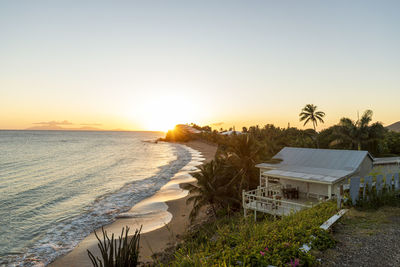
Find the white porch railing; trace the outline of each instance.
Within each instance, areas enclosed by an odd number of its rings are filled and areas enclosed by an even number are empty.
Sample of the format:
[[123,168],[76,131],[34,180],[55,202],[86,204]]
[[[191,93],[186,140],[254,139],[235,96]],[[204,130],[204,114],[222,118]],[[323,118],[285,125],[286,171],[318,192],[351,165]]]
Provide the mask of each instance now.
[[254,190],[248,191],[243,191],[242,197],[244,212],[245,217],[248,210],[254,210],[255,215],[257,211],[267,213],[274,215],[283,216],[288,215],[292,213],[306,208],[310,208],[314,206],[319,203],[313,203],[307,204],[301,203],[294,201],[290,201],[278,199],[274,197],[267,197],[268,188],[261,187]]

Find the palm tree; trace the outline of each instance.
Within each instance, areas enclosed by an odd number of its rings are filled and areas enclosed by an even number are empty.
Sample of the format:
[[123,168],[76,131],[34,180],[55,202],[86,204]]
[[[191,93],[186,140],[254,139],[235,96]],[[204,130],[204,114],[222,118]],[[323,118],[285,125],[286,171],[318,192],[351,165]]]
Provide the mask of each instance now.
[[[303,111],[299,114],[300,118],[300,121],[304,121],[304,127],[310,120],[313,124],[313,128],[316,133],[317,134],[316,127],[318,125],[318,121],[322,123],[324,123],[323,116],[324,118],[325,114],[323,111],[317,111],[317,106],[316,106],[312,104],[308,104],[301,110]],[[318,138],[317,136],[315,137],[317,148],[319,148],[319,143]]]
[[301,110],[303,111],[299,114],[300,118],[300,121],[305,121],[304,123],[304,127],[310,120],[313,124],[314,131],[316,131],[316,126],[318,125],[318,121],[322,123],[324,123],[323,116],[324,118],[325,114],[323,111],[317,111],[317,106],[316,106],[312,104],[308,104]]
[[342,144],[347,144],[349,149],[356,149],[361,150],[363,145],[376,141],[382,138],[385,130],[382,124],[377,122],[371,125],[368,124],[372,121],[373,112],[371,110],[367,110],[363,113],[362,117],[357,119],[357,121],[354,121],[348,118],[342,118],[339,123],[338,127],[335,128],[336,130],[337,139],[335,141]]
[[197,215],[202,207],[209,205],[215,217],[217,215],[216,211],[218,207],[223,207],[227,205],[231,202],[238,202],[238,200],[229,196],[230,183],[226,181],[224,174],[225,166],[221,159],[215,159],[210,162],[205,164],[200,167],[200,171],[192,174],[197,180],[197,184],[190,184],[186,185],[185,189],[189,190],[191,197],[187,198],[187,203],[193,203],[193,208],[190,214],[190,219],[193,220]]
[[[225,155],[228,164],[231,170],[232,180],[230,182],[236,186],[237,193],[240,197],[243,189],[249,190],[249,188],[255,186],[258,182],[258,170],[255,166],[258,162],[260,158],[261,154],[261,146],[257,144],[257,142],[251,135],[245,134],[247,135],[239,135],[233,138],[230,145],[227,150]],[[238,183],[235,181],[239,181]]]

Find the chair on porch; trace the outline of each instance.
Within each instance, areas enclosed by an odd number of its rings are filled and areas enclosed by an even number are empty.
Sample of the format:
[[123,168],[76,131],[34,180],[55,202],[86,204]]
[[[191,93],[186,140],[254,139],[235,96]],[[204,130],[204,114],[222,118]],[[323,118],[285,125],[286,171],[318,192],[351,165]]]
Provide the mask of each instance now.
[[297,186],[292,192],[292,197],[296,199],[299,199],[299,187]]
[[285,188],[282,188],[282,193],[285,198],[290,199],[298,199],[299,197],[299,187],[297,186],[296,188],[291,186],[290,184],[287,184]]
[[290,199],[290,194],[291,186],[290,184],[286,184],[285,187],[283,187],[281,188],[283,197],[287,199]]

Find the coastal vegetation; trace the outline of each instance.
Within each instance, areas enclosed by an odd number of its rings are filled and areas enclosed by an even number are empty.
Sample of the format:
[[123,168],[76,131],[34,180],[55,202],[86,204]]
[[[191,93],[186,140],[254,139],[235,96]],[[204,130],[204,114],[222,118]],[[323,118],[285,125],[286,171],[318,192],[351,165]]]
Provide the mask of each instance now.
[[193,203],[193,208],[190,214],[190,219],[193,221],[198,214],[202,207],[208,206],[211,207],[214,217],[217,217],[217,210],[221,208],[228,208],[231,203],[241,203],[231,192],[232,183],[225,179],[223,161],[219,159],[215,159],[210,162],[199,167],[200,171],[191,175],[198,180],[196,184],[188,184],[184,186],[189,191],[191,196],[187,200],[188,203]]
[[[255,188],[259,183],[259,174],[255,164],[262,162],[267,162],[285,146],[294,147],[363,150],[367,150],[374,156],[387,156],[400,155],[400,133],[388,130],[379,122],[372,123],[372,110],[367,110],[355,121],[349,118],[342,118],[338,123],[319,132],[315,129],[319,122],[323,124],[325,113],[317,110],[316,105],[305,105],[299,116],[304,125],[312,121],[313,128],[303,130],[292,127],[282,128],[272,125],[243,127],[243,131],[238,133],[234,131],[224,134],[207,126],[203,127],[194,124],[190,126],[200,132],[194,133],[178,129],[168,132],[165,141],[183,142],[197,139],[219,145],[214,160],[203,165],[194,176],[199,182],[195,185],[189,185],[190,197],[187,202],[193,202],[194,208],[190,216],[193,221],[202,208],[208,208],[213,216],[207,223],[198,225],[188,233],[184,241],[177,247],[172,259],[168,262],[168,266],[264,266],[268,265],[283,266],[313,266],[318,263],[314,253],[334,246],[335,242],[330,233],[320,229],[319,226],[336,212],[336,204],[332,202],[323,203],[310,209],[301,211],[293,215],[276,220],[269,216],[261,217],[255,222],[241,215],[241,191]],[[387,192],[380,196],[369,195],[369,202],[359,202],[357,208],[365,208],[371,206],[375,208],[385,205],[398,205],[398,193]],[[312,251],[302,249],[303,244],[310,244]]]
[[[317,260],[313,253],[318,250],[324,250],[333,246],[335,242],[330,233],[320,229],[320,225],[336,212],[336,204],[332,202],[326,202],[317,206],[277,220],[267,216],[255,222],[249,218],[244,218],[239,214],[231,216],[224,216],[217,220],[201,226],[195,231],[188,233],[183,243],[178,247],[171,260],[165,266],[265,266],[269,265],[282,266],[312,266],[317,264]],[[312,251],[306,251],[303,246],[305,243],[312,247]]]
[[181,128],[177,127],[176,126],[173,130],[169,130],[167,133],[165,138],[160,139],[161,141],[174,142],[186,142],[195,138],[195,135],[194,135],[189,132],[188,132]]
[[199,210],[205,206],[210,207],[215,218],[219,210],[230,212],[240,211],[241,205],[241,195],[243,190],[255,189],[259,182],[259,176],[258,169],[254,166],[258,163],[270,161],[273,156],[286,146],[294,147],[317,148],[354,149],[365,149],[375,156],[384,156],[396,154],[400,154],[400,133],[389,131],[378,122],[371,124],[373,112],[369,110],[365,111],[361,117],[355,121],[348,118],[342,118],[339,123],[318,133],[315,129],[318,121],[323,123],[324,112],[318,111],[316,105],[306,105],[300,114],[300,120],[313,122],[314,129],[301,130],[293,127],[281,128],[268,124],[263,127],[254,126],[244,129],[242,134],[223,135],[207,126],[203,127],[194,124],[190,125],[200,132],[194,133],[184,131],[181,127],[167,133],[167,139],[174,138],[178,141],[198,139],[217,144],[218,148],[214,161],[203,165],[198,173],[194,174],[198,181],[197,185],[191,185],[187,188],[192,192],[189,201],[194,203],[194,208],[190,218],[194,219]]
[[102,226],[103,237],[101,240],[95,231],[96,238],[98,241],[98,247],[100,251],[101,255],[101,260],[99,257],[95,257],[93,253],[88,250],[88,255],[94,267],[134,267],[138,265],[139,254],[139,250],[140,234],[141,228],[135,231],[134,236],[128,236],[129,231],[129,227],[126,225],[126,232],[124,227],[122,229],[121,236],[118,237],[118,240],[114,238],[114,234],[112,234],[110,238]]
[[323,116],[324,118],[325,114],[323,111],[317,111],[317,106],[316,106],[312,104],[308,104],[301,110],[303,111],[299,114],[300,118],[300,121],[304,121],[304,126],[309,122],[311,121],[312,122],[314,131],[316,131],[316,126],[318,125],[318,121],[322,123],[324,123]]
[[370,149],[372,153],[379,149],[378,147],[380,140],[384,140],[385,130],[382,124],[378,122],[371,124],[373,112],[370,110],[366,110],[361,117],[354,121],[348,118],[341,118],[339,125],[335,129],[335,134],[337,139],[333,141],[345,148],[356,150],[366,149]]
[[300,121],[304,121],[304,126],[309,122],[311,121],[313,125],[314,132],[316,133],[315,138],[317,148],[319,148],[319,145],[318,138],[316,138],[317,134],[316,127],[318,125],[318,121],[322,123],[324,123],[323,116],[324,118],[325,114],[323,111],[317,111],[317,106],[316,106],[312,104],[308,104],[301,110],[303,111],[299,114],[300,120]]
[[168,132],[164,141],[183,142],[199,139],[208,142],[214,143],[218,145],[218,150],[217,155],[225,152],[231,148],[236,141],[238,136],[243,135],[248,135],[259,149],[263,160],[269,159],[278,152],[285,146],[295,147],[333,149],[368,150],[374,157],[383,157],[400,155],[400,133],[387,129],[379,122],[372,123],[373,111],[367,110],[356,121],[347,117],[341,118],[337,124],[317,132],[315,127],[318,122],[323,122],[324,112],[318,111],[316,106],[307,104],[300,114],[300,120],[307,122],[313,122],[313,128],[307,129],[300,129],[293,127],[282,128],[269,124],[262,126],[257,125],[243,128],[242,134],[221,135],[218,130],[213,130],[208,126],[201,127],[194,124],[190,125],[201,132],[197,133],[190,133],[180,129],[175,129]]
[[221,209],[225,211],[232,212],[239,211],[241,207],[241,195],[243,190],[248,190],[257,186],[258,182],[258,171],[255,165],[259,162],[262,157],[262,150],[254,138],[248,135],[237,135],[230,141],[224,149],[220,149],[213,161],[203,164],[200,168],[200,172],[191,174],[199,181],[195,184],[190,184],[185,186],[189,191],[191,196],[188,200],[189,203],[193,201],[193,209],[190,215],[192,220],[195,218],[201,208],[205,206],[210,207],[214,217],[217,217],[217,212]]

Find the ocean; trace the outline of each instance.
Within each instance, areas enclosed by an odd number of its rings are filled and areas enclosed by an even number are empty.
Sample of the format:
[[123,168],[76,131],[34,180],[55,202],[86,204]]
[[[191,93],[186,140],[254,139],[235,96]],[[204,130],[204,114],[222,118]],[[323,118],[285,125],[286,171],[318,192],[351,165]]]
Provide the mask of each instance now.
[[[100,227],[113,222],[118,216],[139,218],[152,214],[152,225],[144,226],[146,232],[160,227],[171,219],[166,210],[167,206],[160,200],[149,203],[147,199],[164,188],[170,193],[177,192],[175,198],[181,197],[188,193],[176,186],[181,181],[189,179],[189,171],[195,170],[195,166],[200,164],[202,158],[200,153],[183,145],[160,142],[151,142],[164,135],[156,132],[88,132],[56,131],[0,131],[0,266],[42,266],[48,264],[57,257],[68,252],[86,236]],[[154,220],[154,214],[162,214],[163,221]],[[130,209],[139,203],[138,207]]]

